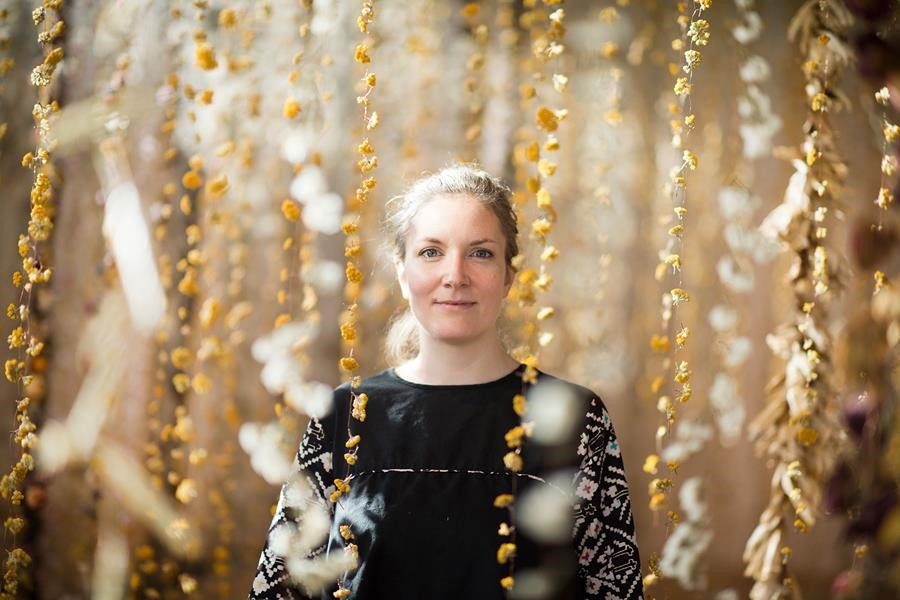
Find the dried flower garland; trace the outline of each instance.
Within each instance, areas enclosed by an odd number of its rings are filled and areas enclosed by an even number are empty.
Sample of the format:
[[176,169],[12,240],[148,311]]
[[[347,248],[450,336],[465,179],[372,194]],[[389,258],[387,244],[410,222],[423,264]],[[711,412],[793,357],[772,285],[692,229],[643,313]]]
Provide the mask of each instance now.
[[[48,259],[48,241],[53,228],[54,206],[54,186],[58,177],[50,157],[56,143],[50,133],[50,120],[60,107],[52,97],[53,78],[64,56],[63,49],[58,45],[66,24],[61,18],[62,0],[45,0],[32,13],[32,20],[38,30],[37,39],[43,49],[43,61],[32,69],[30,81],[37,90],[38,100],[32,112],[38,136],[35,151],[26,153],[22,160],[22,166],[32,171],[34,177],[31,193],[31,212],[26,234],[20,234],[17,244],[23,270],[14,272],[12,278],[13,286],[20,289],[18,302],[7,306],[6,316],[17,323],[7,339],[9,348],[19,355],[4,362],[4,373],[7,379],[18,386],[20,398],[17,402],[15,440],[22,450],[20,457],[11,470],[0,479],[0,495],[17,508],[24,501],[32,503],[21,490],[28,473],[34,469],[32,450],[38,443],[37,428],[30,415],[31,402],[42,400],[43,374],[47,368],[43,342],[39,338],[39,325],[31,312],[38,285],[49,283],[52,273]],[[19,586],[31,561],[30,555],[14,541],[27,524],[22,516],[7,518],[3,526],[12,534],[12,547],[7,554],[1,598],[15,598],[19,592]]]
[[[361,377],[352,374],[360,368],[353,351],[358,343],[356,325],[358,303],[364,275],[357,265],[362,251],[361,241],[358,235],[361,214],[378,180],[372,173],[379,163],[375,150],[368,137],[363,137],[356,150],[361,157],[356,165],[361,179],[354,196],[348,200],[346,215],[342,229],[345,235],[346,283],[344,297],[352,305],[343,313],[340,328],[341,337],[350,352],[339,360],[341,370],[351,374],[350,390],[352,406],[347,425],[348,437],[344,458],[346,465],[345,478],[334,480],[335,490],[329,498],[332,503],[338,502],[341,496],[351,491],[352,467],[357,461],[360,449],[361,435],[352,433],[352,419],[362,422],[366,419],[367,394],[355,391],[361,385]],[[369,27],[375,20],[374,2],[364,1],[357,19],[358,30],[366,36],[363,42],[355,45],[354,60],[363,66],[371,64],[370,50],[372,42]],[[362,119],[366,132],[376,129],[380,121],[377,111],[370,111],[371,103],[370,97],[377,83],[376,74],[367,67],[361,81],[365,91],[357,97],[357,103],[362,106]],[[344,552],[351,556],[358,557],[358,549],[352,529],[347,523],[340,526],[341,536],[345,543]],[[351,593],[341,577],[338,582],[338,588],[334,593],[334,598],[349,598]]]
[[[707,46],[711,37],[710,23],[702,14],[711,7],[711,0],[695,0],[690,15],[687,3],[679,3],[677,21],[682,35],[672,41],[672,48],[682,54],[681,65],[670,64],[670,72],[677,78],[673,88],[677,100],[669,106],[672,147],[682,151],[680,164],[672,168],[666,190],[672,201],[676,223],[669,228],[666,247],[660,250],[655,276],[660,281],[669,269],[676,280],[675,286],[662,296],[662,313],[661,333],[653,336],[650,342],[653,350],[664,356],[663,367],[667,370],[673,365],[670,352],[684,350],[690,335],[690,329],[681,323],[674,335],[674,349],[669,334],[670,319],[677,313],[678,305],[690,301],[690,295],[683,287],[681,251],[686,230],[686,199],[687,173],[698,168],[697,154],[683,147],[685,140],[696,125],[691,103],[694,75],[703,60],[700,48]],[[690,400],[693,392],[691,382],[692,371],[688,360],[675,360],[672,382],[676,387],[673,400],[669,395],[660,395],[656,406],[664,420],[655,433],[658,453],[646,456],[643,470],[650,475],[659,475],[659,463],[664,462],[670,476],[656,476],[649,484],[650,508],[654,512],[666,508],[667,527],[702,529],[706,525],[700,522],[682,523],[680,514],[670,507],[669,495],[674,488],[674,477],[682,461],[698,449],[692,444],[686,444],[679,438],[690,437],[691,422],[679,423],[677,440],[665,444],[676,423],[678,406]],[[681,545],[667,541],[660,559],[653,553],[648,562],[650,571],[644,578],[645,587],[651,587],[664,576],[676,576],[689,590],[702,585],[701,574],[696,564],[708,544],[708,536],[693,535],[692,540],[697,543],[690,564],[672,559],[671,553],[681,551]],[[657,376],[651,384],[651,391],[656,394],[666,385],[664,376]],[[679,540],[685,535],[681,533],[671,539]],[[679,571],[666,570],[677,566]]]
[[828,331],[828,306],[840,287],[841,257],[826,247],[829,213],[839,206],[838,194],[847,169],[836,152],[829,114],[847,106],[837,84],[850,56],[844,39],[853,19],[840,0],[815,0],[804,3],[789,26],[789,38],[796,42],[802,54],[809,113],[803,129],[807,137],[793,161],[795,169],[782,203],[767,216],[760,229],[786,245],[796,256],[788,274],[798,310],[791,320],[766,339],[771,349],[784,361],[784,372],[774,379],[768,388],[777,394],[750,425],[749,435],[774,465],[770,500],[744,550],[745,574],[755,579],[750,598],[799,597],[797,585],[787,571],[792,549],[784,543],[786,520],[790,519],[798,532],[806,532],[815,522],[825,479],[844,445],[845,435],[838,417],[829,364],[832,346]]
[[466,76],[463,81],[464,95],[465,99],[464,106],[464,135],[466,147],[463,158],[467,160],[477,160],[479,144],[482,134],[482,123],[485,106],[484,74],[486,62],[488,58],[488,43],[490,39],[490,33],[483,14],[482,5],[478,2],[468,2],[460,11],[465,23],[472,41],[473,48],[466,60]]

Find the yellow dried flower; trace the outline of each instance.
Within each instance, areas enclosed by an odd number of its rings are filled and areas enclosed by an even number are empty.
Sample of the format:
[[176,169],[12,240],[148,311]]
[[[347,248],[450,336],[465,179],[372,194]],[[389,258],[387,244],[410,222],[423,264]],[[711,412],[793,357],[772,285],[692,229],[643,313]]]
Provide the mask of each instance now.
[[897,157],[890,155],[886,155],[882,157],[881,168],[881,172],[886,175],[889,176],[893,175],[897,169]]
[[351,371],[355,370],[359,367],[359,363],[355,358],[351,357],[342,357],[339,362],[341,369],[347,371]]
[[692,389],[691,384],[686,382],[682,385],[682,389],[680,393],[676,396],[676,400],[681,403],[687,402],[691,398],[692,394]]
[[377,111],[373,111],[368,120],[366,127],[367,130],[372,130],[376,128],[380,122],[379,117]]
[[555,90],[560,93],[564,92],[568,84],[568,77],[562,74],[556,73],[552,75],[552,83]]
[[818,433],[814,428],[804,427],[798,431],[796,435],[798,442],[804,446],[810,446],[814,444],[818,441]]
[[357,458],[356,454],[347,452],[349,453],[344,453],[344,458],[347,463],[348,464],[352,466],[352,465],[356,464],[357,460]]
[[355,49],[354,58],[356,62],[363,64],[372,62],[369,56],[367,52],[368,48],[363,44],[358,44]]
[[179,373],[174,375],[172,379],[172,383],[177,393],[181,394],[186,392],[190,387],[190,379],[185,373]]
[[525,157],[528,161],[533,162],[537,162],[540,157],[540,148],[538,142],[531,142],[525,149]]
[[683,234],[684,230],[684,226],[679,224],[672,227],[668,230],[668,234],[674,236],[679,236]]
[[822,112],[826,110],[828,101],[828,97],[825,93],[820,91],[813,95],[811,99],[811,109],[815,112]]
[[557,113],[548,107],[546,106],[542,106],[537,109],[535,117],[538,127],[548,132],[555,131],[558,127],[558,123],[559,119]]
[[619,46],[616,42],[610,41],[605,41],[602,45],[600,51],[600,56],[605,59],[611,59],[616,57],[619,53]]
[[556,247],[552,246],[547,246],[542,252],[540,257],[542,261],[551,261],[558,257],[558,251]]
[[185,370],[189,367],[193,359],[193,355],[189,349],[182,346],[180,346],[173,349],[170,354],[170,359],[172,364],[176,369]]
[[643,471],[649,474],[657,474],[657,466],[660,460],[659,456],[655,454],[651,454],[646,457],[643,467]]
[[552,206],[552,201],[550,193],[544,188],[542,188],[537,191],[536,199],[538,207],[542,209],[546,209]]
[[349,438],[345,443],[346,448],[350,449],[358,445],[361,440],[361,436],[357,434]]
[[535,317],[540,321],[545,320],[551,317],[555,314],[555,308],[548,306],[540,309]]
[[598,15],[601,20],[607,23],[612,23],[619,19],[619,15],[615,7],[610,6],[605,8],[601,9]]
[[680,361],[677,367],[677,371],[674,380],[677,383],[683,383],[687,382],[690,378],[692,373],[690,369],[687,361]]
[[351,416],[360,421],[365,421],[366,417],[366,409],[368,401],[368,397],[366,393],[361,393],[354,396],[352,406]]
[[881,291],[886,283],[886,278],[885,274],[881,271],[877,270],[874,274],[875,285],[873,295]]
[[345,322],[340,325],[340,331],[342,339],[346,341],[351,341],[356,339],[356,331],[353,323]]
[[517,448],[521,446],[525,431],[522,426],[515,426],[505,433],[505,439],[509,448]]
[[494,507],[500,508],[504,508],[510,506],[514,501],[514,496],[511,494],[501,494],[496,496],[493,503]]
[[684,55],[686,63],[682,68],[687,73],[689,73],[698,67],[701,63],[702,58],[700,52],[692,49],[685,51]]
[[677,306],[682,303],[688,302],[690,298],[687,292],[680,288],[673,288],[670,292],[670,294],[673,304]]
[[676,334],[675,338],[676,342],[679,347],[683,347],[688,338],[690,334],[690,330],[686,327],[682,327]]
[[11,382],[14,383],[18,382],[24,375],[25,371],[25,363],[16,359],[10,359],[5,361],[4,366],[5,377]]
[[289,198],[284,200],[281,205],[281,211],[283,215],[288,221],[295,222],[300,219],[301,210],[298,204],[292,199]]
[[884,125],[883,132],[885,138],[888,143],[890,143],[900,138],[900,126],[886,122]]
[[532,234],[539,236],[544,236],[548,234],[552,228],[552,223],[547,219],[542,217],[542,218],[537,219],[532,222]]
[[207,43],[201,42],[195,47],[195,63],[201,68],[205,70],[210,70],[215,69],[218,65],[213,47]]
[[556,163],[552,162],[547,159],[540,159],[538,163],[538,170],[541,176],[545,178],[553,176],[556,171],[557,167]]
[[282,110],[283,116],[288,119],[294,119],[301,113],[301,105],[298,99],[292,96],[285,99]]
[[704,19],[699,19],[691,22],[688,31],[688,36],[695,46],[706,46],[710,37],[710,31],[709,22]]
[[346,278],[349,282],[353,283],[357,283],[361,282],[363,278],[363,274],[353,262],[347,262],[345,272]]
[[706,10],[710,9],[712,1],[713,0],[694,0],[696,4],[700,4],[700,10]]
[[23,346],[25,342],[25,337],[23,329],[20,325],[14,329],[12,331],[8,337],[8,343],[10,349],[15,349]]
[[190,170],[183,175],[182,180],[182,185],[187,189],[192,190],[200,188],[203,184],[203,180],[202,176],[198,172],[194,170]]
[[350,540],[355,539],[350,526],[345,524],[339,526],[339,532],[342,538],[346,541]]
[[698,164],[698,160],[696,156],[692,152],[688,150],[683,150],[683,163],[691,169],[689,170],[695,170]]
[[670,341],[668,337],[664,335],[662,336],[654,334],[651,339],[650,344],[653,351],[660,353],[668,353],[670,346]]
[[498,563],[502,564],[506,564],[509,559],[515,556],[516,550],[516,544],[506,542],[501,544],[497,552],[497,559]]
[[[338,598],[336,599],[341,599],[349,597],[351,593],[349,589],[341,587],[333,593],[333,597]],[[364,25],[360,24],[360,29],[363,29]],[[359,20],[357,24],[361,23]]]
[[524,416],[527,407],[526,400],[525,396],[521,394],[516,394],[513,398],[513,408],[515,413],[519,416]]
[[205,373],[199,372],[194,375],[191,383],[191,387],[196,394],[206,394],[212,387],[212,381]]
[[219,13],[218,22],[220,26],[224,28],[229,29],[235,26],[237,22],[236,14],[234,9],[229,8],[225,8]]
[[678,77],[673,89],[676,95],[683,96],[687,95],[690,93],[692,86],[685,77]]
[[512,451],[505,454],[503,458],[504,464],[508,469],[514,472],[520,472],[523,467],[523,461],[520,455]]
[[227,175],[223,173],[218,177],[211,180],[206,184],[205,191],[208,196],[214,199],[222,196],[228,190],[229,186]]
[[885,187],[881,187],[877,198],[874,203],[881,209],[887,210],[892,203],[893,203],[894,197],[890,189]]

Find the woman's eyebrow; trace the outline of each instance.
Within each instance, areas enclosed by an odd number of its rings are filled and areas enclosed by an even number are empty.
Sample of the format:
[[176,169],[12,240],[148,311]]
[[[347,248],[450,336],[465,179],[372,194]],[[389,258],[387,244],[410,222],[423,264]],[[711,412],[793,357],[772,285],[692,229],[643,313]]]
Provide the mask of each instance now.
[[[470,246],[481,245],[481,244],[492,243],[496,244],[497,242],[495,240],[488,238],[481,239],[475,240],[469,243]],[[426,237],[421,240],[421,242],[433,243],[437,244],[444,245],[444,242],[436,238]]]

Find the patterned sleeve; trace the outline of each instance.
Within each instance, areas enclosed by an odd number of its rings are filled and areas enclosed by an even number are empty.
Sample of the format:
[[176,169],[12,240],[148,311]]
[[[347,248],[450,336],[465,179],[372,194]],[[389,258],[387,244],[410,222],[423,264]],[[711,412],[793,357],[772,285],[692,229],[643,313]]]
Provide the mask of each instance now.
[[[291,585],[285,568],[284,559],[273,551],[270,546],[271,533],[278,527],[285,523],[291,522],[297,524],[298,518],[294,511],[285,506],[286,483],[281,489],[275,514],[270,524],[248,600],[307,600],[309,597],[296,587]],[[330,507],[327,499],[332,487],[332,447],[330,435],[320,420],[311,417],[294,461],[294,468],[304,476],[314,491],[313,501],[320,501]],[[325,551],[327,540],[308,553],[309,558],[317,556]]]
[[575,508],[573,538],[578,564],[578,583],[583,586],[583,596],[578,597],[630,600],[641,599],[643,590],[640,567],[640,559],[635,537],[629,492],[621,453],[609,415],[601,400],[595,396],[590,401],[577,451],[580,458],[580,465],[574,477]]

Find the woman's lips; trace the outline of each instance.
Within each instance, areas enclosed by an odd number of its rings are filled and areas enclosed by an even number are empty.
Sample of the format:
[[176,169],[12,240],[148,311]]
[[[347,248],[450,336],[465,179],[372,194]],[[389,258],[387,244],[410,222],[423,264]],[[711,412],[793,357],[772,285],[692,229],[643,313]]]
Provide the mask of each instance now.
[[453,309],[463,309],[468,308],[475,305],[475,302],[451,301],[446,302],[436,302],[437,305],[442,306]]

